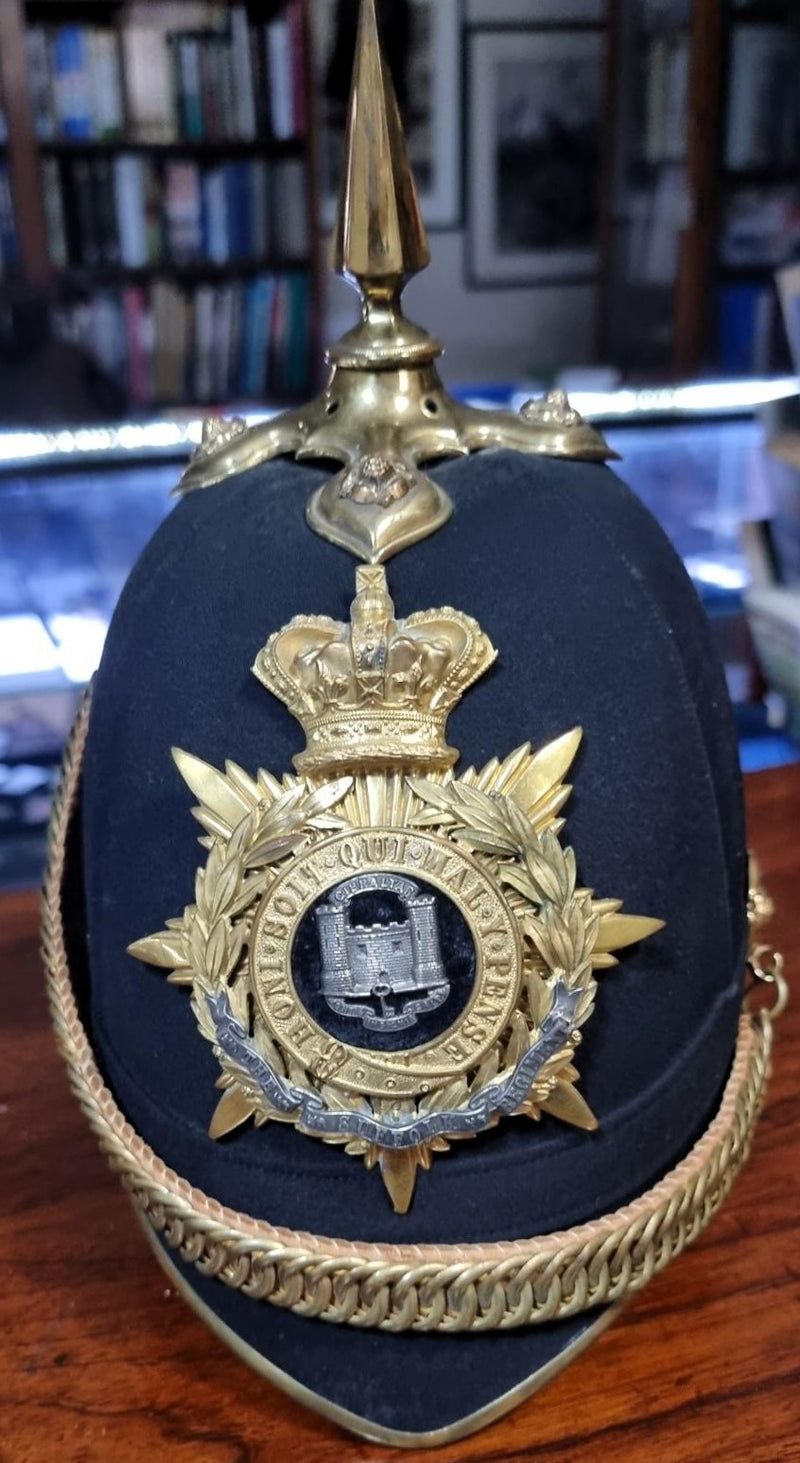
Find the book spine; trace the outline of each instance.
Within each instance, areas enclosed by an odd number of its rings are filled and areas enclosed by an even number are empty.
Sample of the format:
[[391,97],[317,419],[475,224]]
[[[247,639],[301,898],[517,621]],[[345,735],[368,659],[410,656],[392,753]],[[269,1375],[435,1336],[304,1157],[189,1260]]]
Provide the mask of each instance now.
[[301,261],[306,258],[309,250],[306,170],[302,161],[298,159],[283,159],[273,167],[271,178],[272,200],[272,245],[276,254],[286,260]]
[[309,318],[310,282],[307,274],[297,273],[290,279],[290,323],[287,368],[287,389],[293,394],[300,394],[307,387],[309,375],[308,364]]
[[179,59],[179,71],[183,95],[184,121],[184,129],[187,140],[200,142],[206,136],[206,132],[202,96],[200,58],[200,47],[198,39],[193,36],[180,37],[178,49]]
[[285,276],[281,275],[276,278],[271,319],[269,354],[269,388],[280,393],[285,390],[285,342],[287,309]]
[[247,260],[252,260],[255,254],[254,241],[254,223],[252,181],[252,169],[246,161],[237,163],[239,204],[241,211],[241,218],[240,222],[242,257]]
[[735,376],[748,375],[751,370],[757,311],[761,290],[761,286],[748,284],[736,284],[721,287],[718,299],[719,331],[718,346],[718,362],[720,370],[726,375]]
[[266,374],[270,320],[270,306],[272,282],[268,275],[259,275],[256,281],[257,288],[254,293],[254,307],[256,319],[252,361],[248,384],[248,395],[254,400],[263,400],[265,394]]
[[262,396],[268,395],[271,383],[270,366],[272,343],[273,321],[278,281],[277,276],[271,274],[264,277],[266,281],[266,287],[263,308],[263,319],[264,341],[259,390]]
[[226,377],[226,396],[236,391],[240,373],[240,363],[242,342],[243,320],[243,291],[241,281],[231,287],[231,314]]
[[222,137],[222,123],[220,101],[218,91],[214,48],[209,42],[209,38],[205,37],[199,47],[199,62],[201,101],[205,125],[205,134],[211,141],[219,141]]
[[235,285],[228,283],[221,286],[216,293],[214,313],[214,342],[212,366],[212,398],[221,403],[230,398],[230,382],[229,367],[233,328],[234,293]]
[[234,96],[234,119],[235,133],[243,140],[253,140],[256,136],[256,116],[254,86],[252,67],[252,52],[246,7],[241,4],[231,6],[230,17],[231,67],[235,79]]
[[86,28],[82,26],[72,26],[72,47],[74,58],[73,83],[74,93],[74,129],[72,135],[80,139],[92,139],[94,135],[91,111],[89,69],[88,40]]
[[665,105],[664,144],[664,156],[666,161],[681,162],[686,154],[688,126],[688,101],[690,62],[690,46],[688,37],[681,36],[670,45]]
[[126,367],[126,353],[124,319],[119,298],[111,291],[101,291],[91,300],[87,346],[91,355],[101,371],[113,380],[124,380]]
[[224,164],[225,193],[226,211],[230,257],[237,260],[242,258],[245,252],[242,229],[242,210],[240,193],[241,189],[240,164],[234,161]]
[[145,159],[143,167],[143,183],[145,234],[147,261],[152,264],[160,262],[164,257],[166,249],[166,233],[163,180],[157,165],[150,159]]
[[306,137],[308,129],[308,102],[306,84],[305,45],[304,22],[301,0],[291,0],[287,10],[287,17],[291,62],[291,78],[293,122],[292,135],[299,138]]
[[37,25],[29,28],[26,34],[26,46],[29,90],[35,134],[39,141],[53,140],[56,135],[56,120],[54,106],[53,85],[50,70],[50,58],[47,34],[44,27]]
[[165,171],[164,204],[164,217],[168,251],[172,260],[179,264],[192,261],[200,255],[202,241],[201,189],[198,168],[191,162],[175,161],[167,164]]
[[146,307],[144,290],[137,286],[129,286],[123,290],[122,301],[126,340],[127,368],[127,389],[130,400],[134,405],[141,406],[147,405],[150,399],[146,320]]
[[214,51],[214,67],[216,79],[216,88],[219,100],[221,136],[223,140],[238,140],[236,117],[236,106],[231,47],[227,37],[215,38]]
[[790,264],[777,271],[776,280],[780,301],[783,326],[795,373],[800,374],[800,264]]
[[76,211],[80,258],[80,264],[92,267],[99,263],[98,235],[97,222],[95,218],[90,159],[78,157],[74,160],[72,168],[72,180]]
[[113,140],[123,135],[124,121],[118,47],[116,34],[110,30],[94,30],[89,33],[89,65],[91,108],[94,137],[105,140]]
[[144,142],[167,142],[175,140],[177,133],[174,90],[171,76],[170,51],[165,31],[152,26],[132,24],[125,27],[122,33],[124,70],[128,109],[131,129],[136,138]]
[[663,157],[666,101],[668,43],[662,35],[651,40],[648,50],[646,73],[647,78],[645,120],[644,155],[647,162],[657,164]]
[[266,27],[266,53],[271,109],[271,132],[276,139],[287,140],[294,135],[294,114],[290,26],[286,17],[270,22]]
[[166,401],[169,395],[171,378],[170,354],[174,338],[172,330],[170,293],[171,288],[166,282],[159,280],[152,285],[151,299],[154,339],[152,392],[154,399],[158,402]]
[[4,271],[19,264],[19,249],[9,174],[5,164],[0,160],[0,255]]
[[99,254],[105,264],[118,264],[120,257],[119,242],[114,204],[114,189],[111,159],[104,157],[92,159],[92,180],[93,214],[97,225]]
[[750,372],[757,377],[767,376],[774,371],[774,346],[778,308],[777,295],[771,283],[763,287],[757,300],[756,307],[750,365]]
[[254,327],[251,358],[248,373],[248,396],[252,399],[258,399],[264,396],[265,364],[268,336],[267,304],[269,296],[269,282],[267,276],[258,276],[254,282],[253,299]]
[[271,111],[269,91],[268,68],[266,62],[266,35],[260,27],[250,25],[249,30],[250,53],[255,105],[256,132],[259,137],[268,137],[271,132]]
[[144,161],[139,155],[121,153],[114,160],[114,189],[116,220],[121,262],[127,268],[142,268],[148,263],[148,250],[145,211],[145,196]]
[[68,260],[70,265],[79,266],[83,263],[80,224],[77,203],[77,194],[72,171],[72,159],[64,159],[59,168]]
[[254,258],[260,260],[267,259],[269,252],[269,172],[267,164],[261,159],[254,159],[249,165],[249,186],[251,197],[252,230],[251,241],[251,251]]
[[205,171],[202,182],[204,225],[204,252],[207,259],[214,264],[223,264],[228,261],[230,254],[225,169],[220,167]]
[[198,402],[206,402],[211,399],[213,391],[212,362],[214,349],[215,291],[212,286],[199,286],[195,294],[194,307],[194,376],[193,397]]
[[62,136],[71,140],[90,140],[92,136],[92,123],[89,104],[88,60],[84,29],[76,25],[61,26],[55,33],[53,55],[56,104]]
[[42,183],[43,203],[50,261],[54,269],[64,269],[68,264],[69,260],[60,171],[58,158],[45,156],[42,161]]
[[188,296],[184,291],[176,289],[174,301],[175,336],[175,348],[173,358],[173,374],[171,386],[171,400],[184,402],[191,387],[190,358],[190,345],[194,332],[194,311],[193,296]]
[[69,93],[68,66],[69,48],[64,29],[62,28],[52,34],[50,55],[53,86],[53,97],[57,128],[59,136],[68,136],[66,129],[70,112],[71,100]]
[[250,280],[243,286],[242,335],[237,376],[235,386],[237,396],[241,399],[247,399],[251,394],[250,381],[253,370],[255,350],[257,346],[257,327],[255,303],[255,280]]

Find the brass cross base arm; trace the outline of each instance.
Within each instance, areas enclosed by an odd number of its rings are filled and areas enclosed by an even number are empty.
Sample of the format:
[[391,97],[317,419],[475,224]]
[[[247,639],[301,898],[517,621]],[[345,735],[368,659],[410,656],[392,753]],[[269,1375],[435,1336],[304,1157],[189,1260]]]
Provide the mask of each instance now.
[[368,563],[380,563],[441,528],[453,509],[447,494],[420,468],[420,464],[494,447],[526,453],[602,462],[615,456],[600,433],[584,422],[559,389],[524,405],[520,413],[482,410],[456,402],[445,390],[433,363],[415,369],[366,369],[335,365],[326,390],[311,403],[248,429],[241,420],[205,422],[202,440],[176,490],[182,494],[209,487],[280,455],[340,462],[344,468],[313,494],[307,509],[307,520],[314,531]]

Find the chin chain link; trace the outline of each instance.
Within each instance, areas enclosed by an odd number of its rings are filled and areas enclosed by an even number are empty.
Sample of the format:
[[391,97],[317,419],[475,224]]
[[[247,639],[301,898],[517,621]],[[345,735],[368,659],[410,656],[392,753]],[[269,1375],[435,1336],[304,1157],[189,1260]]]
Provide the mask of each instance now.
[[757,933],[761,926],[769,922],[774,914],[774,903],[763,885],[760,868],[752,852],[749,857],[749,870],[747,916],[750,929],[750,940],[747,965],[750,980],[746,995],[747,999],[761,984],[772,985],[775,989],[775,998],[771,1007],[764,1009],[763,1014],[772,1022],[778,1019],[786,1009],[789,999],[788,983],[783,973],[784,967],[784,956],[769,944],[758,942]]

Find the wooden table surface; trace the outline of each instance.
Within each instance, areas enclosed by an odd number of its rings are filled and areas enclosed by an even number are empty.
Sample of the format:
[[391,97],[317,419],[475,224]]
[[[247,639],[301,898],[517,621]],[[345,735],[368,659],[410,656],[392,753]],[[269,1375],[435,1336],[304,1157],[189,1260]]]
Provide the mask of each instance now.
[[[109,1173],[70,1095],[48,1024],[37,947],[37,899],[27,892],[0,899],[0,969],[4,994],[0,1041],[0,1457],[4,1463],[247,1463],[302,1457],[308,1463],[358,1462],[404,1456],[351,1438],[278,1393],[227,1352],[168,1287],[115,1178]],[[481,1462],[529,1458],[543,1463],[776,1463],[800,1459],[800,1126],[797,1102],[800,1041],[800,996],[776,1028],[776,1068],[751,1160],[710,1230],[647,1289],[593,1348],[537,1397],[476,1437],[437,1452],[405,1456]],[[751,838],[778,910],[769,935],[786,954],[790,981],[800,942],[800,766],[753,776],[747,784]]]

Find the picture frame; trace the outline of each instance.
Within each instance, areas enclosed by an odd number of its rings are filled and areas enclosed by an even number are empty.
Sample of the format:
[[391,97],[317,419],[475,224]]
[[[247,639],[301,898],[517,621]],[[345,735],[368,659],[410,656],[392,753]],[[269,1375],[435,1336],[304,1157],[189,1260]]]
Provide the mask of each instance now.
[[468,41],[468,181],[467,220],[469,268],[472,286],[507,287],[590,279],[597,273],[601,120],[604,100],[604,31],[600,28],[473,30]]
[[[430,230],[456,228],[462,224],[461,191],[461,0],[410,0],[412,42],[408,71],[409,106],[404,120],[410,160],[416,176],[423,220]],[[342,109],[333,109],[326,100],[325,83],[334,37],[338,0],[315,0],[311,8],[313,50],[317,100],[321,218],[325,228],[333,225],[336,211],[341,160],[344,153],[345,118]]]

